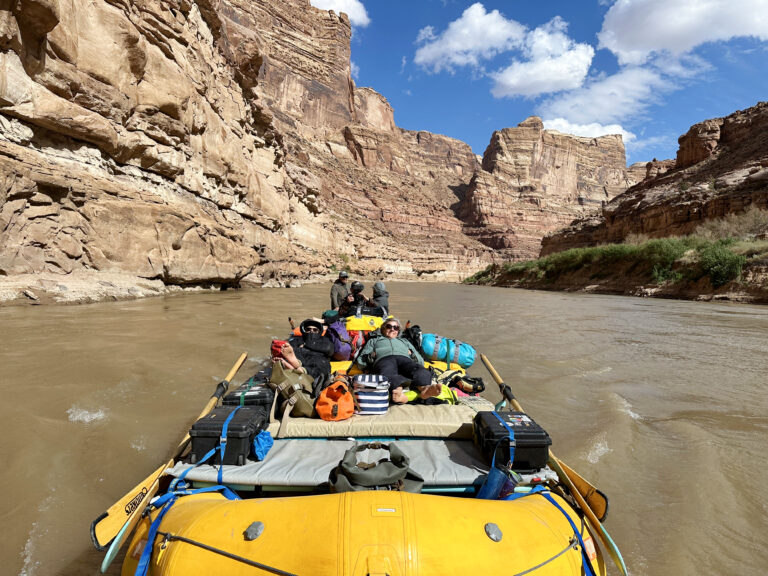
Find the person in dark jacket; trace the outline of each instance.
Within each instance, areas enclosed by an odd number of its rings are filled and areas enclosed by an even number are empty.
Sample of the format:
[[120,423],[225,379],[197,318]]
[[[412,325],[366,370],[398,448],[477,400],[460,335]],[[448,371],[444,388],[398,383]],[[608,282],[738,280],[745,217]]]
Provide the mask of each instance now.
[[396,318],[389,316],[378,330],[379,336],[374,332],[359,354],[356,362],[362,369],[386,376],[390,383],[391,396],[394,403],[402,404],[408,401],[403,389],[404,383],[408,381],[417,389],[421,398],[426,399],[436,396],[440,393],[442,388],[440,384],[433,384],[431,372],[425,368],[423,359],[414,346],[407,340],[399,336],[401,327],[400,323]]
[[351,316],[361,312],[363,307],[370,306],[370,300],[363,294],[364,286],[360,281],[353,281],[350,287],[350,292],[340,306],[338,310],[340,318]]
[[373,286],[373,296],[371,300],[372,305],[383,309],[386,316],[389,310],[389,301],[388,303],[389,294],[384,283],[378,280]]
[[314,378],[316,382],[320,379],[327,379],[330,375],[331,368],[330,359],[333,354],[333,342],[323,334],[323,325],[318,321],[311,319],[307,319],[300,324],[300,335],[295,335],[291,337],[282,349],[283,364],[288,368],[302,369]]
[[333,284],[330,293],[331,302],[330,307],[331,310],[337,310],[349,293],[347,285],[348,278],[349,276],[347,272],[342,270],[337,279]]

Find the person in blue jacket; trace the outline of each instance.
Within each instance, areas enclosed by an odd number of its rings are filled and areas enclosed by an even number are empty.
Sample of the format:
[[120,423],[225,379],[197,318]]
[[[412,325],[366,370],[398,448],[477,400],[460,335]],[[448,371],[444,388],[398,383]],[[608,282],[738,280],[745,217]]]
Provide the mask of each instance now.
[[378,331],[378,335],[374,332],[359,354],[356,363],[364,370],[386,376],[390,383],[391,396],[394,403],[402,404],[408,401],[403,389],[404,384],[409,381],[418,391],[420,397],[425,399],[436,396],[441,392],[441,384],[433,384],[431,372],[425,368],[423,359],[414,346],[407,340],[399,336],[401,325],[397,318],[389,317],[383,323]]

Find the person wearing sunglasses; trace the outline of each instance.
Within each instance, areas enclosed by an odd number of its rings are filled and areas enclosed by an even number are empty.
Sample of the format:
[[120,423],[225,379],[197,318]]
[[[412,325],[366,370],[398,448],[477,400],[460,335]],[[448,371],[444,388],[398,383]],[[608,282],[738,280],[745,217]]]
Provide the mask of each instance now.
[[428,398],[438,395],[441,390],[440,385],[433,385],[431,374],[424,366],[423,358],[412,344],[401,336],[401,325],[398,319],[393,317],[387,317],[379,329],[378,334],[374,332],[357,357],[357,364],[365,371],[386,376],[390,383],[391,398],[394,403],[401,404],[408,401],[403,388],[406,382],[410,382],[410,386],[417,390],[421,398]]
[[333,353],[333,342],[323,334],[323,324],[315,319],[307,319],[302,322],[299,327],[300,334],[291,337],[281,349],[281,360],[286,368],[302,369],[316,379],[330,374],[331,367],[330,360]]

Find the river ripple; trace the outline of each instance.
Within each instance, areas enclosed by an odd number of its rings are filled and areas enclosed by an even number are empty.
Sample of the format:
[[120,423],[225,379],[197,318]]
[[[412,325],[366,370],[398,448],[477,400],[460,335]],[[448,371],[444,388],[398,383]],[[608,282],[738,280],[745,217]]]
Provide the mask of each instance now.
[[[742,305],[686,302],[422,283],[392,283],[391,302],[403,322],[409,318],[427,330],[467,340],[489,356],[528,412],[552,435],[554,452],[610,496],[611,507],[607,526],[634,575],[763,574],[768,563],[768,549],[761,543],[768,528],[768,466],[763,456],[768,438],[768,308]],[[4,574],[97,574],[101,556],[89,548],[89,522],[163,461],[239,354],[248,350],[249,359],[236,380],[243,380],[265,358],[270,338],[286,335],[289,314],[298,320],[325,309],[329,286],[308,286],[296,289],[267,289],[65,307],[0,308],[0,453],[6,466],[0,512],[4,535],[0,542]],[[479,363],[471,371],[491,381]]]

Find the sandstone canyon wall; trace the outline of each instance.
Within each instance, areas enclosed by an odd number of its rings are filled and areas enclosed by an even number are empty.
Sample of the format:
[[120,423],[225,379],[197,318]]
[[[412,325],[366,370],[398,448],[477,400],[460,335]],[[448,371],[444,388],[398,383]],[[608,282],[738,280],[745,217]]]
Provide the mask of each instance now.
[[541,118],[531,117],[515,128],[509,128],[494,133],[482,161],[482,169],[474,175],[462,205],[462,215],[466,223],[467,234],[498,250],[507,260],[530,259],[538,254],[542,236],[566,226],[574,219],[591,213],[636,182],[635,177],[626,167],[624,146],[620,136],[605,136],[597,138],[581,138],[544,130]]
[[541,236],[622,191],[630,182],[620,138],[580,139],[543,131],[535,118],[495,134],[481,164],[468,145],[449,137],[399,129],[387,99],[370,89],[356,87],[350,76],[350,25],[346,16],[312,8],[306,0],[0,0],[0,276],[120,272],[167,285],[236,285],[242,282],[286,284],[294,279],[319,278],[336,268],[349,267],[357,274],[397,277],[461,278],[501,258],[534,256]]
[[721,218],[729,214],[742,212],[753,206],[764,209],[768,208],[768,102],[760,102],[755,106],[721,118],[707,120],[691,127],[687,133],[679,138],[679,148],[676,160],[648,163],[646,179],[610,201],[596,217],[575,222],[568,229],[543,239],[541,255],[545,255],[571,248],[621,242],[631,233],[657,237],[684,235],[690,233],[705,220]]

